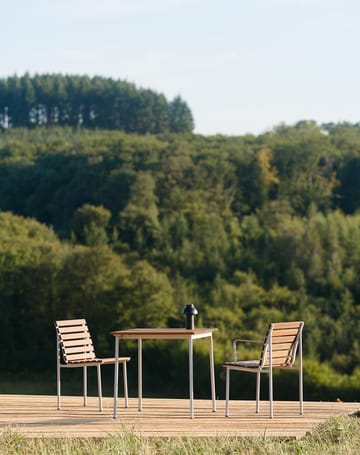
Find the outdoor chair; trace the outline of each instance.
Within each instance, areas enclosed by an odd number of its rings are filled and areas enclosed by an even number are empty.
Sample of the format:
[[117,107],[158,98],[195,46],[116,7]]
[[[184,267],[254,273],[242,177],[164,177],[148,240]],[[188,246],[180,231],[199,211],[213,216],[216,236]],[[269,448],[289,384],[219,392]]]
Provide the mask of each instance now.
[[[87,367],[91,367],[95,366],[97,369],[98,393],[99,401],[99,411],[103,411],[102,400],[101,369],[101,365],[107,365],[116,363],[114,358],[100,358],[96,357],[93,344],[89,330],[85,319],[75,319],[71,320],[65,320],[55,321],[55,325],[57,334],[57,409],[61,410],[61,382],[60,373],[62,368],[72,368],[83,367],[83,405],[87,406]],[[127,369],[126,368],[127,362],[131,357],[119,357],[119,361],[123,366],[123,379],[125,402],[125,407],[128,407]]]
[[[271,323],[267,331],[264,341],[237,339],[233,340],[233,348],[234,360],[223,364],[226,369],[226,406],[225,417],[229,416],[230,373],[231,370],[257,373],[256,384],[256,413],[259,413],[260,405],[260,377],[261,373],[267,373],[269,376],[269,396],[270,418],[273,418],[273,368],[288,369],[298,369],[299,373],[299,392],[300,414],[303,415],[303,377],[302,354],[302,333],[304,322],[299,321],[295,322],[289,322]],[[262,348],[260,360],[253,360],[237,361],[237,346],[239,342],[262,343]],[[299,351],[299,364],[295,368],[295,362],[297,351]]]

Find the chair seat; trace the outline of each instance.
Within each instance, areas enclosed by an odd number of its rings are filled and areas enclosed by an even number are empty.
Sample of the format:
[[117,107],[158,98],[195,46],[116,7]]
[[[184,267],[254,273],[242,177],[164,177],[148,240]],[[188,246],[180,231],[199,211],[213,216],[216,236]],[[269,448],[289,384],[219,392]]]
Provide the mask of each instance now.
[[246,361],[242,361],[230,362],[225,362],[224,365],[227,366],[246,368],[255,368],[253,369],[259,368],[260,362],[257,360],[250,360]]
[[[103,365],[110,364],[114,364],[115,362],[115,358],[102,358],[100,359],[96,359],[101,361],[101,364],[105,364]],[[118,359],[119,363],[123,363],[129,361],[130,359],[130,357],[119,357]]]
[[61,366],[78,365],[86,364],[87,365],[93,365],[100,364],[102,363],[101,359],[93,358],[95,359],[85,359],[69,361],[65,364],[62,363]]
[[[114,364],[115,362],[115,358],[93,358],[95,359],[90,359],[76,360],[70,361],[66,364],[61,364],[62,367],[68,367],[76,365],[77,366],[81,365],[86,366],[96,365],[98,364],[103,365],[107,365]],[[130,360],[130,357],[119,357],[118,359],[119,363],[124,363]]]

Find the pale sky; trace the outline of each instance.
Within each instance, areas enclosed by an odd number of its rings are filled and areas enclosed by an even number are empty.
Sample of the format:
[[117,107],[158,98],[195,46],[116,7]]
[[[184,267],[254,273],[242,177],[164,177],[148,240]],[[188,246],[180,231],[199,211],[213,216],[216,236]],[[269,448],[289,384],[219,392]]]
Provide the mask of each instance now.
[[108,77],[124,80],[163,94],[170,100],[179,95],[187,102],[194,116],[196,133],[207,135],[219,134],[240,135],[247,133],[259,134],[281,123],[292,124],[300,120],[314,120],[318,123],[348,121],[353,123],[360,121],[360,0],[63,0],[0,0],[0,78],[16,74],[57,73]]

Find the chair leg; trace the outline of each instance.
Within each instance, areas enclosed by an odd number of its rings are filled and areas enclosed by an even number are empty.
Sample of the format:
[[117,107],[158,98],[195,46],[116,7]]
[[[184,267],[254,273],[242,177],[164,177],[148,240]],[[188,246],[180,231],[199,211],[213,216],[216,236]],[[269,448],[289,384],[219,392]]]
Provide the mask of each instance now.
[[261,373],[259,372],[257,372],[256,383],[256,413],[259,413],[260,407],[260,377]]
[[85,365],[83,368],[83,405],[86,406],[87,406],[87,368]]
[[270,419],[274,418],[273,417],[273,379],[272,368],[270,368],[269,371],[269,399],[270,415]]
[[128,393],[127,376],[127,368],[126,361],[124,361],[123,364],[123,378],[124,390],[125,404],[125,408],[129,407],[128,406]]
[[226,368],[226,402],[225,417],[229,417],[229,402],[230,384],[230,369],[228,368]]
[[300,411],[300,415],[303,415],[303,368],[302,349],[302,334],[300,334],[299,349],[299,393]]
[[61,408],[61,377],[60,371],[61,369],[59,363],[57,365],[57,409],[60,410]]
[[303,407],[303,373],[302,368],[299,368],[299,395],[300,411],[300,415],[303,415],[304,412]]
[[99,410],[100,412],[103,411],[102,400],[102,392],[101,375],[101,366],[99,363],[97,366],[98,388],[99,406]]

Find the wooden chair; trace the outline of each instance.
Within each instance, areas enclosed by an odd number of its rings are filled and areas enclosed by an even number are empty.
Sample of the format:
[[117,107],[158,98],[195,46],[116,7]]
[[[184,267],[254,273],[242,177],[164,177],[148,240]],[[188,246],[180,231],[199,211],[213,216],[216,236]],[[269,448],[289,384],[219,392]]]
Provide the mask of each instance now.
[[[269,394],[270,418],[273,418],[273,368],[288,369],[299,369],[299,392],[300,414],[303,415],[303,377],[302,354],[302,333],[304,322],[300,321],[288,322],[273,323],[269,325],[264,341],[260,341],[237,339],[233,341],[234,362],[226,362],[222,365],[226,368],[226,406],[225,417],[229,416],[230,373],[231,370],[252,372],[257,374],[256,387],[256,413],[259,413],[260,389],[260,373],[269,373]],[[260,360],[237,361],[237,345],[239,342],[262,343],[262,350]],[[294,367],[297,351],[299,351],[299,363],[298,367]]]
[[[100,358],[96,357],[90,333],[85,319],[74,319],[72,320],[65,320],[55,321],[55,325],[57,334],[57,409],[61,410],[61,382],[60,373],[62,368],[70,368],[83,367],[83,405],[87,406],[87,367],[97,366],[98,391],[99,403],[99,411],[103,411],[102,400],[101,373],[101,365],[115,364],[115,358]],[[120,357],[119,361],[123,366],[123,378],[125,401],[125,407],[128,407],[127,369],[126,368],[127,362],[131,357]]]

